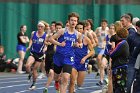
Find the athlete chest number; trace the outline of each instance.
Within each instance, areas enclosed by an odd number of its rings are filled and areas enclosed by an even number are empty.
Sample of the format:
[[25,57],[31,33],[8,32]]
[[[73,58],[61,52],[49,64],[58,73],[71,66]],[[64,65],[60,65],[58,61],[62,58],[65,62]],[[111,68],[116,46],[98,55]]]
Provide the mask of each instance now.
[[74,57],[70,57],[71,62],[74,62]]

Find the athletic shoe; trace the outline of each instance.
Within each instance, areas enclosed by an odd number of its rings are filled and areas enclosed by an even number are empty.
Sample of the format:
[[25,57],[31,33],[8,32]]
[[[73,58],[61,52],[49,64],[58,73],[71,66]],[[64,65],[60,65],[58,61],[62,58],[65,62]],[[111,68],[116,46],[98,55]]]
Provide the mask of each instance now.
[[79,90],[84,88],[81,87],[78,87],[77,85],[77,89]]
[[109,86],[103,86],[102,89],[102,93],[107,93],[108,87]]
[[79,86],[76,87],[76,92],[74,93],[81,93],[81,92],[83,88]]
[[29,89],[30,90],[35,90],[36,86],[32,84]]
[[59,82],[55,82],[55,88],[57,93],[60,93],[60,87]]
[[48,88],[44,88],[43,93],[48,93]]
[[97,79],[101,76],[100,75],[98,72],[95,77],[95,79]]
[[18,74],[25,74],[25,71],[17,71]]
[[76,93],[76,90],[75,87],[73,93]]
[[103,86],[103,82],[99,81],[99,82],[95,84],[98,86]]
[[105,78],[104,81],[105,85],[108,85],[108,78]]
[[45,77],[44,73],[40,73],[40,75],[36,78],[41,79]]

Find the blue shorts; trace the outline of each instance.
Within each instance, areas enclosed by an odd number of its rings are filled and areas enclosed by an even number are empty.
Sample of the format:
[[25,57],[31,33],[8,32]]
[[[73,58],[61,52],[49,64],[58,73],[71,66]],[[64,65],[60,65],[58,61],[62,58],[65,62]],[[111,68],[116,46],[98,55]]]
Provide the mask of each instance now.
[[83,64],[78,63],[82,60],[75,60],[75,64],[74,62],[73,67],[74,68],[78,71],[86,71],[87,69],[88,62],[87,61]]
[[16,50],[18,51],[22,51],[26,52],[26,47],[22,45],[17,45]]
[[73,65],[74,63],[74,56],[68,56],[61,54],[57,52],[56,52],[53,57],[54,64],[56,64],[58,66],[63,66],[65,64],[69,65]]
[[97,50],[97,54],[99,54],[103,55],[105,51],[105,49],[101,48],[98,47]]

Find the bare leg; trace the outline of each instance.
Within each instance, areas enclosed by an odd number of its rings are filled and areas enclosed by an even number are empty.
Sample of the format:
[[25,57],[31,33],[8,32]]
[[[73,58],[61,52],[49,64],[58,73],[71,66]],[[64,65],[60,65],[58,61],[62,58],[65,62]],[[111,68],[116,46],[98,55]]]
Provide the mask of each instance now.
[[73,93],[74,92],[75,82],[75,81],[77,77],[78,72],[77,71],[74,67],[72,70],[72,71],[70,79],[69,92],[69,93]]
[[68,80],[70,79],[70,74],[68,73],[62,73],[61,85],[60,89],[60,93],[66,93],[67,88],[68,84]]
[[23,61],[25,56],[25,52],[23,51],[19,51],[18,53],[20,57],[19,60],[17,72],[19,73],[23,73],[22,72]]
[[47,89],[49,87],[51,83],[54,78],[54,72],[51,68],[50,71],[48,75],[47,74],[48,78],[48,79],[45,86]]
[[29,74],[31,71],[31,67],[35,60],[32,56],[28,56],[30,57],[27,59],[26,68],[26,70]]
[[105,68],[107,65],[107,60],[104,56],[101,63],[100,72],[100,80],[103,84],[104,76],[104,72]]
[[78,72],[77,83],[78,87],[81,87],[82,86],[86,75],[86,71],[80,71]]
[[36,81],[38,74],[37,70],[40,66],[41,62],[36,62],[33,68],[33,82],[37,82]]

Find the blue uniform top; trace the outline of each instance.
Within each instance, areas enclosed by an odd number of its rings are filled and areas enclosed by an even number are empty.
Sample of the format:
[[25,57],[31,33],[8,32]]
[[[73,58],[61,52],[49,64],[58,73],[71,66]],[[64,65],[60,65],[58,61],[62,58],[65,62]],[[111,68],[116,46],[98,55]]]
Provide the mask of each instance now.
[[111,50],[111,45],[107,42],[110,42],[110,39],[108,35],[106,37],[106,45],[104,54],[107,55],[109,55],[109,51]]
[[[74,54],[75,52],[75,61],[80,59],[80,60],[85,56],[87,55],[88,51],[88,46],[83,44],[82,48],[81,48],[76,47],[75,50]],[[83,39],[82,37],[82,41],[83,43]],[[84,36],[83,35],[83,37],[84,37]]]
[[31,52],[40,53],[38,54],[43,54],[43,50],[44,46],[45,46],[44,41],[46,37],[46,33],[45,33],[40,37],[39,37],[35,34],[37,34],[37,30],[36,32],[34,32],[32,39],[33,42],[31,48]]
[[58,38],[58,42],[60,42],[60,43],[64,41],[65,41],[66,45],[64,47],[60,46],[57,46],[56,48],[56,52],[57,52],[64,55],[65,56],[73,56],[74,54],[74,49],[73,45],[77,40],[77,31],[75,30],[74,34],[70,34],[68,33],[68,29],[65,29],[64,34],[62,35]]

